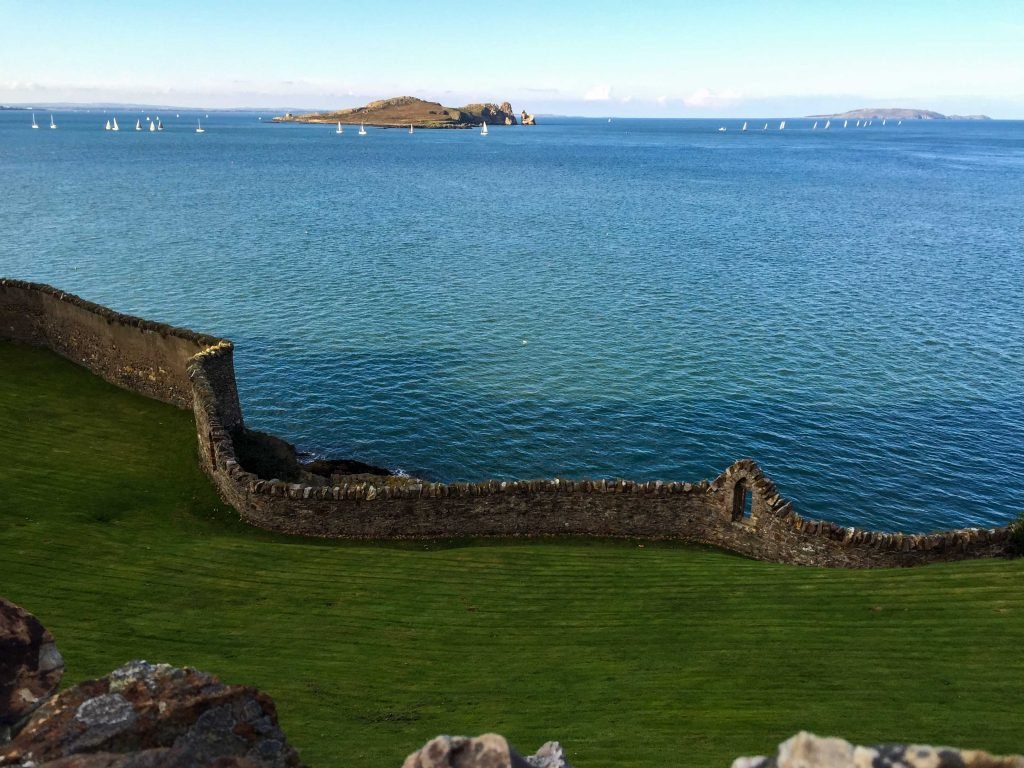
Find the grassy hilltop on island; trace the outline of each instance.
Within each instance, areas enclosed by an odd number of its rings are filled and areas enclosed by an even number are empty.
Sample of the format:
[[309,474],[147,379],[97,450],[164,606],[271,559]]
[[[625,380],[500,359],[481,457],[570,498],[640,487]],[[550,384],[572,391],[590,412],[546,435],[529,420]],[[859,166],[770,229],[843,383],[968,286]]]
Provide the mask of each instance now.
[[[321,124],[361,124],[378,127],[406,127],[412,125],[418,128],[471,128],[485,122],[491,125],[515,125],[519,123],[510,103],[476,103],[458,107],[446,107],[439,103],[427,101],[409,96],[403,96],[370,102],[365,106],[334,111],[294,115],[290,113],[273,118],[273,122],[291,122]],[[532,118],[523,112],[523,124],[532,124]]]

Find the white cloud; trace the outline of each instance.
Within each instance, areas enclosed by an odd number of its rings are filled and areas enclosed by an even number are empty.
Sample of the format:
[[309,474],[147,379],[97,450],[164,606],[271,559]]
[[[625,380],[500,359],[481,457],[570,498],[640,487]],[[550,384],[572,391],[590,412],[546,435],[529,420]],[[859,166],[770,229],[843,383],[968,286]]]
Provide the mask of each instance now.
[[587,101],[609,101],[611,98],[611,93],[612,89],[610,85],[605,84],[603,85],[596,85],[586,92],[583,98]]
[[719,92],[715,92],[705,87],[706,88],[699,88],[688,96],[683,98],[683,103],[689,107],[698,107],[719,106],[733,104],[741,99],[741,94],[731,89]]

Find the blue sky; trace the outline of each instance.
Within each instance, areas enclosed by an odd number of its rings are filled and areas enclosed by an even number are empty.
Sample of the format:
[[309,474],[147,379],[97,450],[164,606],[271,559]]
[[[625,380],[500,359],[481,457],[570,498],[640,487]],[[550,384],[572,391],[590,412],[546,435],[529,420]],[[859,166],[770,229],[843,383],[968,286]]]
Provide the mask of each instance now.
[[70,0],[0,0],[0,103],[123,101],[203,107],[353,107],[374,98],[410,94],[452,105],[484,100],[510,100],[515,108],[542,113],[630,116],[788,116],[869,106],[911,106],[947,112],[983,112],[1003,118],[1024,118],[1024,0],[925,0],[713,1],[637,2],[402,0],[348,2],[196,0],[75,2]]

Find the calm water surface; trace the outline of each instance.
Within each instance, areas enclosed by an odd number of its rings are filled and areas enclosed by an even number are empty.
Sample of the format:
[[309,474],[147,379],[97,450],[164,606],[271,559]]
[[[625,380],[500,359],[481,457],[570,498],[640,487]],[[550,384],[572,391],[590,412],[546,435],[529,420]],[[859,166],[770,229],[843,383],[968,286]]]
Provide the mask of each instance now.
[[57,128],[30,129],[28,113],[0,111],[0,275],[51,283],[116,309],[232,338],[246,421],[316,453],[357,457],[439,481],[542,477],[712,478],[739,456],[754,457],[804,515],[890,530],[1002,524],[1024,507],[1024,122],[925,123],[811,131],[809,121],[788,120],[786,131],[718,132],[719,121],[549,120],[535,128],[494,128],[485,139],[473,131],[357,131],[260,122],[257,114],[209,114],[204,135],[194,134],[195,113],[162,114],[163,133],[134,132],[136,113],[119,113],[120,133],[103,131],[104,113],[56,113]]

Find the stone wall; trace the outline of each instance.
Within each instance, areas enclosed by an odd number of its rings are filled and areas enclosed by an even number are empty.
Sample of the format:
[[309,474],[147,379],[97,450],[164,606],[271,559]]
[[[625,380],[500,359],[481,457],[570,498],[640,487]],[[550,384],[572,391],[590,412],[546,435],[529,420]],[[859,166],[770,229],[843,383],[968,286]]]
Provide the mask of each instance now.
[[923,535],[877,533],[801,518],[751,459],[738,460],[712,482],[635,482],[627,480],[551,480],[469,483],[353,484],[317,487],[261,478],[239,465],[231,435],[244,427],[235,381],[231,342],[115,313],[47,286],[0,279],[0,338],[47,346],[117,385],[194,410],[200,461],[224,498],[251,524],[283,533],[324,537],[361,538],[439,538],[443,537],[590,536],[675,540],[706,543],[759,559],[792,564],[856,568],[904,566],[1007,554],[1010,544],[1010,529],[966,529]]

